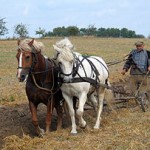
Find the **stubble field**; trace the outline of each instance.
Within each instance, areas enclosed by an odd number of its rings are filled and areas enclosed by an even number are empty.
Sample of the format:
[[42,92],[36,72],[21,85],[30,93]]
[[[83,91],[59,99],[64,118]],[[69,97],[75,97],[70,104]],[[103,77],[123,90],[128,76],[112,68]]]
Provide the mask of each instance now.
[[[15,57],[17,46],[17,40],[1,40],[0,43],[0,149],[7,150],[53,150],[68,149],[79,150],[84,149],[89,150],[93,149],[110,150],[124,150],[128,149],[137,150],[145,150],[150,148],[150,112],[142,112],[140,108],[128,106],[127,108],[120,108],[118,109],[114,106],[116,112],[109,111],[105,109],[102,115],[101,125],[100,129],[95,131],[93,128],[96,118],[93,110],[89,110],[85,111],[84,116],[87,122],[88,127],[84,130],[78,128],[78,135],[74,136],[70,135],[71,124],[65,117],[63,120],[63,127],[60,131],[55,131],[56,121],[57,117],[54,113],[51,129],[51,133],[41,138],[36,137],[34,131],[31,120],[31,116],[28,105],[28,101],[25,92],[25,83],[19,83],[16,77],[17,65],[17,61]],[[84,54],[101,56],[104,59],[106,63],[111,61],[122,60],[124,56],[126,56],[134,46],[135,42],[142,39],[105,38],[83,37],[71,37],[69,38],[75,46],[77,52]],[[110,74],[110,82],[113,84],[118,82],[125,84],[124,82],[128,77],[128,73],[126,76],[122,76],[120,72],[122,68],[123,62],[115,65],[109,66]],[[51,38],[47,39],[37,39],[37,41],[43,42],[45,46],[44,54],[51,58],[54,52],[52,45],[62,38]],[[39,114],[39,120],[41,127],[45,128],[45,120],[46,108],[41,104],[38,110]],[[150,49],[150,39],[143,39],[146,49]]]

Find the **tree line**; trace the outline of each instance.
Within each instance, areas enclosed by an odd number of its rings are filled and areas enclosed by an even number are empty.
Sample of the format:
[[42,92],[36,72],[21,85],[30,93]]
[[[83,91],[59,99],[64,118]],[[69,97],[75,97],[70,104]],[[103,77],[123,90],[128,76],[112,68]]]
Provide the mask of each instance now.
[[47,36],[88,36],[105,37],[114,37],[131,38],[144,38],[144,35],[138,35],[134,32],[136,31],[129,30],[126,28],[119,29],[117,28],[106,28],[100,27],[102,28],[97,28],[93,25],[89,25],[88,28],[79,28],[76,26],[60,27],[54,28],[52,32],[48,32],[42,35]]
[[[145,38],[144,35],[140,34],[136,34],[136,32],[132,30],[130,30],[126,28],[119,29],[117,28],[102,28],[104,27],[97,28],[93,25],[90,25],[86,28],[79,28],[76,26],[72,26],[64,27],[66,26],[58,27],[54,28],[53,31],[50,31],[46,32],[46,30],[39,27],[35,32],[36,35],[39,35],[39,37],[47,37],[64,36],[88,36],[105,37],[110,37],[133,38]],[[18,36],[16,37],[24,38],[29,37],[29,34],[27,25],[21,23],[14,26],[14,35]],[[6,27],[6,25],[5,18],[1,18],[0,21],[0,36],[4,36],[4,35],[8,34],[8,30]]]

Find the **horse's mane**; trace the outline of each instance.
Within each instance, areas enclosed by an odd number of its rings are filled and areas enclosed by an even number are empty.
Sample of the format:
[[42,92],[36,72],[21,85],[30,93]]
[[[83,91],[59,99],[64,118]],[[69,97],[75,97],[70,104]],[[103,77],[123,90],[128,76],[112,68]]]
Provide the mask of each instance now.
[[[31,39],[23,39],[25,40],[21,40],[18,46],[20,50],[21,49],[27,51],[31,51],[31,53],[33,49],[31,49],[33,48],[29,46],[29,43],[33,40]],[[35,39],[33,43],[34,50],[38,51],[37,52],[45,50],[43,49],[45,48],[43,43],[41,42],[37,42]]]
[[74,59],[73,53],[74,47],[74,46],[70,41],[68,38],[64,38],[64,39],[57,42],[56,41],[55,47],[56,45],[59,49],[59,51],[61,55],[61,57],[67,61],[70,61]]

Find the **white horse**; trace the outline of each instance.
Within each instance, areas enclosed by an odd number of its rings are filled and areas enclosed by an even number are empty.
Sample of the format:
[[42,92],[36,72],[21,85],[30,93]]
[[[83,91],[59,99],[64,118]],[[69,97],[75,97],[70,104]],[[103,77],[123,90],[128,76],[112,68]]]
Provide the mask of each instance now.
[[100,124],[101,114],[103,107],[103,101],[106,87],[100,85],[106,85],[107,87],[109,73],[108,70],[107,66],[103,59],[99,57],[93,56],[87,57],[73,51],[74,47],[67,37],[54,45],[53,46],[56,51],[54,58],[57,64],[60,68],[60,77],[62,81],[62,86],[60,87],[62,91],[63,96],[66,101],[68,105],[70,117],[71,117],[72,127],[71,133],[76,134],[77,132],[76,127],[75,116],[75,112],[73,108],[73,102],[72,100],[74,96],[78,98],[79,99],[77,112],[77,116],[79,120],[79,123],[80,127],[86,127],[86,122],[83,118],[84,105],[85,105],[87,98],[91,100],[95,105],[97,101],[94,94],[96,90],[98,100],[98,104],[97,117],[96,122],[94,127],[95,129],[99,129]]

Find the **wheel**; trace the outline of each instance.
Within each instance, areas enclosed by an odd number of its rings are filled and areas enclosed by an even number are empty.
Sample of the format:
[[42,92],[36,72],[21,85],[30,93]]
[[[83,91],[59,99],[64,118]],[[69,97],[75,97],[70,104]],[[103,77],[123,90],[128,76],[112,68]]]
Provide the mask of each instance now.
[[147,111],[150,106],[150,99],[147,93],[143,92],[138,94],[138,99],[137,97],[138,101],[138,102],[141,107],[144,113],[145,111],[146,113],[146,109]]

